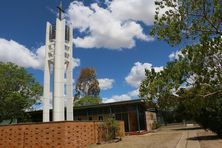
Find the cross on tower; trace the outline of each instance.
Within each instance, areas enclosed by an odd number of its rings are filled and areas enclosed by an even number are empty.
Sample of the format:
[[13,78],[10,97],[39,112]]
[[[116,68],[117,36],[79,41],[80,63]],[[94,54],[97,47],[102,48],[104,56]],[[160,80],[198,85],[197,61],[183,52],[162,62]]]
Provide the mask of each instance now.
[[62,9],[62,4],[61,0],[59,6],[57,6],[59,17],[60,20],[62,20],[62,13],[66,12]]

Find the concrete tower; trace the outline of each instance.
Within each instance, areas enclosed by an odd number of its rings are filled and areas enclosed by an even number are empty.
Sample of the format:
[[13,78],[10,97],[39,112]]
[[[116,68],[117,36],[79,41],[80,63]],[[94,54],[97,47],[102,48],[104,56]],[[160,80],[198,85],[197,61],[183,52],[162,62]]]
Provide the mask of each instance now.
[[46,30],[45,56],[44,79],[44,88],[43,95],[44,99],[43,104],[43,122],[48,122],[50,119],[49,108],[50,88],[51,70],[52,72],[52,77],[53,93],[52,99],[53,109],[53,121],[65,121],[65,109],[64,111],[65,103],[65,97],[66,99],[66,120],[73,120],[73,86],[72,77],[73,73],[72,50],[72,43],[73,39],[72,33],[73,33],[72,29],[66,22],[62,17],[62,11],[63,13],[61,2],[59,7],[58,5],[58,18],[56,18],[56,23],[57,24],[53,25],[48,22],[47,21]]

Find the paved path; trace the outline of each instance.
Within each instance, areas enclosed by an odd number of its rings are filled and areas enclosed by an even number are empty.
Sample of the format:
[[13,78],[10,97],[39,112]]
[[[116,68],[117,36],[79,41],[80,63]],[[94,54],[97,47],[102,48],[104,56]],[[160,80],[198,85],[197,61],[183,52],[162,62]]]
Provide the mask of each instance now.
[[[174,126],[169,126],[163,127],[156,132],[143,135],[135,136],[128,136],[124,137],[122,141],[117,143],[113,143],[105,144],[91,146],[89,147],[96,148],[222,148],[222,141],[221,139],[217,139],[213,133],[210,133],[203,130],[198,127],[185,127],[181,125],[172,125]],[[207,137],[205,136],[214,136],[209,138],[211,139],[204,139]],[[199,139],[197,138],[199,137],[201,138],[201,136],[205,138]]]
[[187,130],[183,132],[182,131],[182,135],[177,145],[176,144],[176,148],[200,148],[200,144],[198,140],[189,140],[187,139],[192,139],[196,137],[197,137],[197,130]]

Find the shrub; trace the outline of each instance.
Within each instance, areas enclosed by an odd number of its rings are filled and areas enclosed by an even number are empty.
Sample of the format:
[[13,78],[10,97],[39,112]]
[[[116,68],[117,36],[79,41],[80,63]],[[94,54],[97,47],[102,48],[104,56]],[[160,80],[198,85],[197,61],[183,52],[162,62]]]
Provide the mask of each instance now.
[[113,118],[109,118],[102,124],[102,128],[106,131],[105,134],[105,138],[107,141],[110,140],[115,139],[117,135],[118,130],[120,129],[118,121]]

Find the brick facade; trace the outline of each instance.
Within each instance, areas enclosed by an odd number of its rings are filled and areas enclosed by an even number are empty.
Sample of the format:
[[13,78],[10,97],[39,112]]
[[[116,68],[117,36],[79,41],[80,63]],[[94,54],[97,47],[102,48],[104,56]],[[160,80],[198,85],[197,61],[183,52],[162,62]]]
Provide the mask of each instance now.
[[[51,122],[47,123],[27,124],[10,125],[4,126],[0,126],[0,147],[9,148],[13,147],[20,148],[49,148],[53,147],[58,148],[83,148],[90,144],[95,144],[103,141],[104,140],[102,136],[104,131],[100,128],[101,122],[67,122]],[[124,137],[124,122],[119,121],[120,125],[119,135]]]

